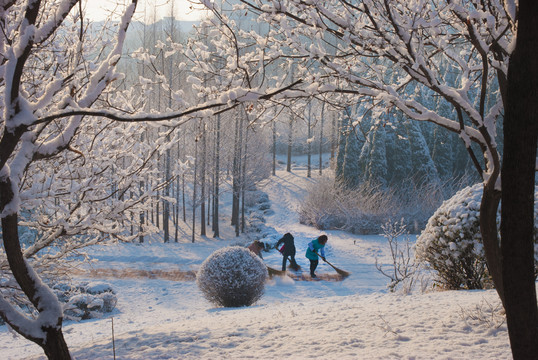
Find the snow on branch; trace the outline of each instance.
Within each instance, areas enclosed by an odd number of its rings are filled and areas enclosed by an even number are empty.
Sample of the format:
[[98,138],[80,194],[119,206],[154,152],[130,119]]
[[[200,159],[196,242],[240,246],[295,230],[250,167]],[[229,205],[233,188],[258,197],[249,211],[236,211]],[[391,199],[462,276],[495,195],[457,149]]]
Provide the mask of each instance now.
[[[508,2],[506,8],[499,2],[488,2],[488,6],[459,0],[421,0],[413,2],[366,0],[356,4],[343,0],[316,1],[288,0],[268,4],[255,0],[241,0],[241,6],[232,7],[231,12],[219,17],[221,28],[231,29],[240,35],[241,43],[250,44],[241,49],[241,58],[233,62],[241,63],[261,52],[256,46],[263,46],[263,54],[270,54],[263,62],[265,75],[275,61],[290,61],[286,72],[273,72],[269,81],[283,81],[291,76],[303,80],[304,87],[300,90],[313,96],[329,91],[339,95],[338,101],[349,104],[367,98],[380,107],[394,107],[402,111],[409,119],[432,122],[460,135],[464,138],[479,144],[486,159],[487,173],[492,173],[491,167],[498,166],[498,153],[495,141],[497,120],[502,114],[508,58],[515,41],[514,11]],[[416,96],[417,89],[426,88],[453,108],[461,117],[450,119],[437,114],[434,99]],[[269,26],[259,31],[243,31],[236,21],[242,15]],[[279,98],[294,98],[297,92],[283,92]],[[222,15],[222,11],[208,4],[212,11]],[[224,73],[233,71],[232,67],[224,69]]]

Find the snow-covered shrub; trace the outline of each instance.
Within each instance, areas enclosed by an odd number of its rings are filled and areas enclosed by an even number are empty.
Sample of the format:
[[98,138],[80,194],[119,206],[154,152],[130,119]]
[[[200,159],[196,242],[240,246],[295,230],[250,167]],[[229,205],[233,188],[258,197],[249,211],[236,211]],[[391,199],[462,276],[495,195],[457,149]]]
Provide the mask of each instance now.
[[[419,260],[427,263],[437,272],[439,285],[449,289],[480,289],[493,286],[487,270],[479,223],[479,216],[483,187],[481,183],[465,188],[456,193],[452,198],[444,202],[441,206],[429,220],[425,229],[417,239],[416,248],[416,255]],[[538,212],[537,203],[535,202],[534,218],[535,222],[535,263],[538,259],[538,239],[537,216]],[[500,229],[500,207],[497,213],[497,225]],[[535,198],[538,197],[538,192],[535,192]]]
[[256,200],[248,202],[250,207],[247,210],[247,224],[246,233],[251,240],[258,240],[264,242],[266,249],[272,248],[271,243],[266,241],[266,239],[273,236],[275,237],[279,235],[274,228],[266,226],[266,221],[265,217],[274,213],[274,212],[271,208],[271,203],[267,194],[259,189],[255,191],[250,191],[250,198]]
[[59,300],[64,303],[64,317],[68,320],[76,320],[76,321],[94,318],[101,318],[103,314],[111,312],[115,308],[117,301],[117,297],[113,289],[109,284],[101,282],[85,282],[74,286],[66,284],[56,284],[53,288]]
[[454,188],[460,189],[462,183],[466,183],[466,178],[461,178],[443,183],[427,183],[420,186],[411,181],[403,181],[390,187],[375,185],[364,182],[350,188],[346,183],[334,179],[334,176],[324,176],[310,187],[299,211],[299,219],[301,223],[313,226],[321,230],[339,229],[358,234],[379,234],[382,230],[382,225],[389,219],[399,218],[404,219],[406,227],[414,234],[419,233],[425,226],[429,218],[441,204],[443,200],[455,193]]
[[[95,318],[101,318],[105,314],[113,311],[117,302],[117,296],[110,284],[102,282],[84,282],[76,284],[72,284],[65,282],[47,283],[63,306],[64,312],[64,319],[77,321]],[[39,314],[27,299],[21,296],[20,290],[16,290],[17,286],[11,277],[5,277],[0,271],[0,287],[11,303],[22,312],[36,317]],[[0,317],[0,325],[5,324]]]
[[232,246],[217,250],[206,259],[202,264],[197,274],[197,284],[207,300],[217,305],[228,307],[248,306],[260,299],[264,292],[265,282],[268,275],[266,267],[262,260],[246,248],[239,246]]
[[299,219],[301,223],[313,226],[320,230],[335,229],[342,229],[357,234],[378,234],[381,230],[381,225],[385,223],[387,218],[394,218],[397,214],[396,202],[392,192],[376,187],[367,185],[352,189],[331,177],[323,177],[309,189],[299,211]]

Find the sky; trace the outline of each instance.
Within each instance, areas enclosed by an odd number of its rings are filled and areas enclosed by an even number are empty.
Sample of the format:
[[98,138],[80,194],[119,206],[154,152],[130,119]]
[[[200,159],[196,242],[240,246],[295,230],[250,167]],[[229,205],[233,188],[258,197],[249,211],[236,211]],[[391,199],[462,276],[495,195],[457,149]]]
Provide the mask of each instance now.
[[[89,18],[95,21],[104,20],[110,12],[110,11],[115,9],[120,10],[124,7],[115,5],[131,2],[126,0],[104,1],[86,0],[85,3],[86,11]],[[146,18],[153,17],[153,9],[157,8],[157,17],[165,17],[169,16],[170,8],[169,0],[140,0],[137,6],[137,11],[135,15],[135,20],[143,21],[144,17],[144,9],[146,12]],[[192,8],[200,8],[202,5],[193,5],[187,0],[174,0],[174,10],[175,16],[178,20],[191,21],[199,20],[204,14],[204,12]]]

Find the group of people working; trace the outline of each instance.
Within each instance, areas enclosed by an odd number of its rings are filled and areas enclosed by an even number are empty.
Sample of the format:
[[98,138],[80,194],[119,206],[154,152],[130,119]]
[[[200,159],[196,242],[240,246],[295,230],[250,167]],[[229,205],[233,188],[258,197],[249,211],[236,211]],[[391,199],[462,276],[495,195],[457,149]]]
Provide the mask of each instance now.
[[[324,248],[328,240],[327,235],[322,235],[308,243],[307,249],[305,255],[310,261],[310,274],[312,278],[317,278],[315,271],[319,263],[319,256],[325,261],[325,253]],[[287,232],[276,244],[276,248],[280,251],[283,256],[282,267],[282,271],[286,270],[287,261],[290,260],[290,267],[294,270],[300,269],[300,267],[295,260],[296,250],[294,242],[294,236]],[[264,245],[257,241],[249,246],[250,251],[251,250],[262,258],[261,251]]]

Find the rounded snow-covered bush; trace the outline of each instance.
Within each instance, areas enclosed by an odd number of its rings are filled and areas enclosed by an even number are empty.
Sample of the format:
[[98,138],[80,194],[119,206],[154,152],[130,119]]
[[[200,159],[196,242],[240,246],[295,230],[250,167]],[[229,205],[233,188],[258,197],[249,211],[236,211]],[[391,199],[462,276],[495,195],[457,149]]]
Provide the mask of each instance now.
[[239,246],[232,246],[217,250],[206,259],[202,264],[197,274],[197,282],[198,286],[206,298],[214,304],[226,307],[231,307],[248,306],[260,299],[264,292],[265,282],[268,275],[266,267],[262,260],[246,248]]
[[[416,255],[418,260],[426,262],[437,272],[439,285],[449,289],[479,289],[491,287],[492,283],[487,269],[479,222],[480,206],[483,189],[483,184],[476,184],[459,191],[451,198],[443,203],[429,220],[426,227],[416,241]],[[535,221],[535,262],[538,257],[538,236],[537,219],[538,209],[535,201],[534,217]],[[500,207],[497,213],[497,225],[500,229]],[[538,194],[535,191],[535,199]]]

